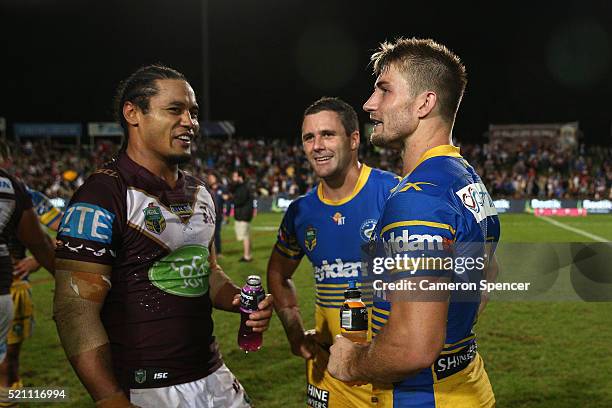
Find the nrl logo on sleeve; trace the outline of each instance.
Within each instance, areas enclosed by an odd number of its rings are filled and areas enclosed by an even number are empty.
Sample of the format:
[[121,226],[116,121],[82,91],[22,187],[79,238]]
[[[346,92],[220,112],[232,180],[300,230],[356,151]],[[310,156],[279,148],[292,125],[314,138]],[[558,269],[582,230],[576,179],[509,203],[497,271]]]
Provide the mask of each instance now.
[[143,210],[145,221],[145,226],[147,230],[156,234],[161,234],[165,230],[166,226],[166,221],[163,215],[160,207],[152,202],[148,204],[148,207]]
[[316,245],[317,243],[317,237],[316,239],[317,232],[316,228],[312,227],[313,226],[309,226],[306,228],[304,241],[305,247],[309,250],[307,251],[312,251]]

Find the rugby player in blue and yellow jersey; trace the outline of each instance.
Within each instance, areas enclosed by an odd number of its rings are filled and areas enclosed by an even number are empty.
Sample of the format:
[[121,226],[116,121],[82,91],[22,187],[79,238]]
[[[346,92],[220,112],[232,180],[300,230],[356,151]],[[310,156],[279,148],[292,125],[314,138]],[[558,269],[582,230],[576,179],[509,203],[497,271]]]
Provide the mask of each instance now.
[[[454,119],[466,85],[465,68],[457,56],[443,46],[431,40],[400,39],[393,43],[384,43],[372,57],[377,77],[373,93],[364,106],[375,124],[371,139],[374,144],[399,149],[403,157],[403,178],[389,198],[371,239],[388,257],[405,256],[410,259],[434,249],[451,255],[451,265],[412,263],[405,269],[395,266],[392,282],[407,285],[396,291],[389,285],[382,295],[390,302],[375,302],[372,315],[373,339],[369,345],[359,345],[338,337],[332,347],[328,369],[333,376],[344,381],[393,382],[393,407],[416,407],[459,408],[492,407],[495,403],[492,388],[477,350],[473,328],[480,306],[480,292],[456,294],[447,283],[473,277],[473,271],[468,275],[458,268],[460,259],[481,260],[482,268],[477,271],[483,279],[494,273],[496,266],[493,250],[500,234],[500,224],[490,196],[476,172],[461,156],[458,148],[451,144]],[[447,284],[446,289],[440,288],[426,294],[426,281]]]
[[[339,309],[344,301],[343,293],[351,279],[357,279],[361,266],[360,247],[368,241],[390,191],[398,183],[398,177],[390,173],[368,167],[357,160],[360,138],[357,115],[351,106],[337,98],[321,98],[305,110],[302,127],[302,140],[305,153],[315,173],[322,180],[312,191],[291,203],[280,226],[278,239],[268,264],[268,287],[277,300],[276,310],[284,326],[293,354],[307,359],[308,405],[314,407],[371,407],[383,402],[384,392],[372,392],[372,385],[350,386],[331,377],[326,369],[330,346],[335,335],[340,333]],[[313,265],[316,290],[316,329],[305,332],[298,306],[296,293],[291,278],[305,254]]]

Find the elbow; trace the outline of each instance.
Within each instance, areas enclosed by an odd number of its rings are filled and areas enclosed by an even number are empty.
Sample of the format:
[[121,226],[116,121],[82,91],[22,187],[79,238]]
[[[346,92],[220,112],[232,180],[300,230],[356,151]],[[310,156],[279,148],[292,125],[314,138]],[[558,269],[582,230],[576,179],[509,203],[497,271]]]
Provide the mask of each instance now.
[[403,354],[404,363],[402,365],[405,369],[405,375],[408,376],[413,375],[432,366],[438,358],[443,348],[443,342],[436,342],[434,343],[424,344],[420,347],[415,347],[409,352]]

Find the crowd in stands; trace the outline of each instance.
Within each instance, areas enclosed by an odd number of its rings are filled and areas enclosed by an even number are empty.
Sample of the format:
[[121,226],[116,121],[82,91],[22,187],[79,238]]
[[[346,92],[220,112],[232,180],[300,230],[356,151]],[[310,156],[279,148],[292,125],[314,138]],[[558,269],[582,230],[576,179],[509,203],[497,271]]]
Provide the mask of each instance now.
[[[612,199],[612,147],[581,146],[568,149],[559,145],[535,143],[531,140],[518,143],[493,143],[461,145],[461,153],[477,170],[494,198],[569,198]],[[317,181],[309,166],[300,144],[283,140],[223,139],[210,138],[200,142],[195,158],[185,169],[205,179],[207,173],[214,171],[227,186],[232,169],[244,169],[253,190],[257,196],[275,196],[282,193],[291,196],[302,195],[315,185]],[[99,143],[92,149],[88,147],[60,147],[48,141],[28,142],[12,146],[12,159],[1,166],[9,169],[33,188],[44,192],[50,197],[70,198],[72,194],[90,173],[112,157],[120,147],[110,142]],[[367,164],[401,174],[401,163],[398,153],[362,143],[361,158]]]

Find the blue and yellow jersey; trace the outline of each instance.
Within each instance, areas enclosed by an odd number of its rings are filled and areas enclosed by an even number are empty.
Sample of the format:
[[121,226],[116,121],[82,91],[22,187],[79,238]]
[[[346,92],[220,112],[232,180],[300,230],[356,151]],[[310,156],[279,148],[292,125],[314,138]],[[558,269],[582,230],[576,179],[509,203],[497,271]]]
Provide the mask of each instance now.
[[48,197],[44,194],[36,190],[31,189],[27,187],[27,191],[31,198],[33,203],[33,207],[35,211],[38,216],[41,223],[47,227],[50,228],[53,223],[59,219],[62,215],[61,210],[53,205]]
[[[458,147],[443,145],[431,149],[422,156],[414,170],[399,182],[390,196],[375,230],[373,240],[381,244],[388,256],[407,254],[412,257],[429,249],[450,250],[454,259],[469,257],[487,260],[492,255],[500,236],[500,224],[493,202],[480,178],[469,164],[460,156]],[[394,385],[394,407],[437,407],[488,406],[494,400],[481,361],[476,351],[476,341],[473,329],[479,306],[479,296],[473,296],[470,301],[457,301],[451,296],[448,312],[445,346],[441,354],[432,367]],[[381,300],[376,294],[371,319],[374,336],[384,327],[389,314],[390,304]],[[446,272],[435,267],[410,270],[410,276],[439,276]],[[480,393],[480,399],[474,400],[456,399],[444,400],[450,396],[457,398],[464,394]],[[477,385],[464,385],[474,381],[475,372],[480,380],[476,381]],[[453,279],[459,273],[454,270]],[[464,386],[478,388],[468,390]]]
[[[306,255],[313,265],[316,290],[316,330],[323,335],[330,346],[335,335],[340,333],[339,309],[344,301],[344,292],[350,280],[359,278],[361,267],[361,246],[369,241],[385,202],[399,178],[394,174],[362,165],[359,178],[351,195],[341,201],[332,201],[325,198],[320,184],[310,192],[291,203],[281,223],[275,248],[282,255],[297,260]],[[365,302],[371,307],[371,294],[363,293]]]

